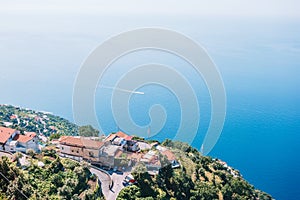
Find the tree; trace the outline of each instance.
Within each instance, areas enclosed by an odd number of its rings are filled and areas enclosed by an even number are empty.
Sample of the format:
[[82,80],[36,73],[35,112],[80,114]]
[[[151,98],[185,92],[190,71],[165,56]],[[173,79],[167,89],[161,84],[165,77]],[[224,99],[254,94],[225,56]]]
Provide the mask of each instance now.
[[218,190],[213,185],[206,182],[199,182],[201,181],[197,182],[196,181],[195,188],[192,192],[192,196],[197,197],[194,199],[199,199],[204,200],[209,199],[213,200],[214,199],[219,199],[218,194]]
[[133,177],[134,177],[137,182],[139,187],[141,190],[141,197],[145,197],[150,196],[154,197],[157,195],[155,190],[152,187],[154,184],[150,176],[144,163],[139,163],[134,169],[132,172]]
[[173,169],[170,163],[164,155],[160,154],[159,156],[162,167],[159,171],[159,173],[156,177],[156,180],[159,185],[163,187],[165,186],[165,187],[169,188],[170,186],[170,180],[173,175]]
[[58,194],[61,196],[65,197],[66,199],[70,199],[72,195],[72,188],[70,186],[64,185],[62,187],[58,189]]
[[27,149],[26,152],[26,154],[30,155],[32,158],[35,154],[35,151],[32,149]]
[[13,154],[13,160],[17,161],[17,164],[20,165],[20,163],[19,159],[23,157],[23,154],[19,152],[17,152]]
[[60,160],[60,157],[58,157],[53,161],[51,162],[47,168],[51,173],[57,173],[63,170],[64,166],[63,168],[63,165]]
[[117,200],[125,200],[123,199],[130,200],[134,200],[141,196],[141,193],[140,188],[135,185],[133,185],[131,186],[125,187],[119,194],[117,198]]
[[172,191],[173,191],[174,195],[175,198],[180,199],[189,199],[191,196],[191,191],[194,187],[194,185],[191,179],[185,172],[181,171],[181,172],[177,174],[177,172],[170,180],[170,184],[168,189]]
[[58,187],[62,187],[63,185],[63,177],[62,176],[58,174],[54,174],[50,179],[52,184],[53,184]]
[[87,126],[83,126],[79,127],[79,128],[78,132],[80,136],[88,137],[93,136],[95,137],[99,135],[99,131],[91,126],[92,125],[85,125]]
[[59,139],[61,136],[62,135],[58,133],[55,133],[51,134],[49,138],[51,142],[53,139]]

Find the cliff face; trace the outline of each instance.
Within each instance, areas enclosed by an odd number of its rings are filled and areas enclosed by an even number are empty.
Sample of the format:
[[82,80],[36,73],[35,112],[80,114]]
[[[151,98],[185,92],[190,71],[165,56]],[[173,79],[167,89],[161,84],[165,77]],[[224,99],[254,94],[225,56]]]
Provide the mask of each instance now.
[[220,199],[229,200],[234,199],[238,200],[243,199],[272,199],[271,195],[256,189],[243,178],[238,170],[234,169],[221,160],[201,155],[198,151],[187,144],[179,142],[172,142],[171,140],[167,140],[162,143],[162,145],[167,147],[176,155],[176,159],[180,162],[180,167],[173,170],[170,164],[161,169],[158,175],[154,176],[148,175],[147,171],[142,164],[135,169],[132,173],[137,181],[137,184],[124,188],[119,194],[118,199],[200,199]]

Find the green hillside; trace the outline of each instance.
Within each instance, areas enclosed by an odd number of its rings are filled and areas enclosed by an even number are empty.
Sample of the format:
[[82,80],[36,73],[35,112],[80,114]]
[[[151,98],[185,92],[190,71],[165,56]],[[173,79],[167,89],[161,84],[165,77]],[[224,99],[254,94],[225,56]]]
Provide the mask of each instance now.
[[[118,199],[145,199],[150,200],[154,199],[203,200],[210,200],[214,199],[223,200],[254,200],[259,199],[266,200],[273,199],[270,195],[257,189],[243,178],[239,171],[229,166],[223,161],[206,156],[202,156],[200,152],[185,143],[172,141],[167,139],[161,145],[169,148],[174,154],[181,165],[180,168],[174,169],[166,162],[166,158],[162,155],[161,162],[164,166],[160,171],[158,175],[150,176],[147,172],[145,165],[139,163],[132,173],[138,184],[126,187],[119,193]],[[88,170],[85,163],[79,164],[70,160],[59,158],[54,151],[49,151],[45,148],[42,153],[34,155],[31,159],[30,164],[25,168],[18,165],[18,162],[13,162],[4,157],[0,159],[0,172],[10,180],[7,180],[0,175],[0,199],[26,199],[26,195],[30,199],[48,199],[92,199],[103,198],[99,191],[97,184],[93,184],[94,179]],[[47,136],[54,135],[98,135],[98,131],[89,126],[80,127],[62,118],[48,113],[35,111],[7,105],[0,105],[0,126],[8,126],[23,131],[31,131],[43,134]],[[42,167],[38,166],[38,162],[42,162],[46,165]],[[19,192],[16,188],[21,188],[25,196]],[[16,161],[18,158],[18,154],[14,154]]]
[[270,195],[266,193],[256,189],[242,177],[239,171],[234,169],[218,159],[212,159],[211,157],[203,156],[195,149],[187,144],[180,142],[172,142],[171,140],[167,140],[161,144],[170,148],[176,156],[181,164],[181,167],[177,169],[172,169],[171,165],[165,165],[156,176],[152,177],[147,173],[146,167],[142,164],[136,167],[132,173],[138,184],[123,188],[117,199],[127,199],[131,200],[138,199],[152,200],[156,199],[205,200],[211,200],[215,199],[220,200],[246,200],[255,199],[268,200],[273,198]]
[[65,119],[46,112],[41,112],[22,108],[9,105],[0,105],[0,126],[5,126],[18,129],[18,130],[22,131],[35,132],[40,134],[44,134],[45,136],[49,136],[54,133],[65,135],[77,135],[78,130],[78,126],[72,123]]
[[[97,200],[103,199],[103,196],[101,192],[101,188],[96,176],[92,175],[88,168],[88,164],[84,162],[80,163],[67,159],[63,159],[51,153],[46,156],[47,151],[29,158],[30,164],[20,167],[18,160],[22,154],[14,154],[15,159],[14,163],[6,157],[2,157],[0,160],[0,199],[6,200],[13,199],[21,200],[30,199],[34,200],[41,199],[47,199],[52,200],[65,199],[80,200],[78,199]],[[42,166],[38,165],[43,162]]]

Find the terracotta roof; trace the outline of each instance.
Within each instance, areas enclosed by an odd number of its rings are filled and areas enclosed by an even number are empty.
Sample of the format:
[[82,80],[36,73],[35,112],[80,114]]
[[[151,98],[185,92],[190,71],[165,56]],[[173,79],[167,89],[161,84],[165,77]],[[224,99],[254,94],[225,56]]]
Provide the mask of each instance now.
[[[69,137],[70,136],[61,136],[59,139],[59,141],[62,141]],[[53,138],[53,140],[54,140],[54,139]]]
[[169,150],[164,150],[166,151],[162,151],[161,154],[166,156],[169,161],[177,160],[176,159],[176,158],[174,154],[172,154],[174,153]]
[[17,119],[17,116],[16,115],[12,115],[11,114],[10,119]]
[[14,140],[22,143],[26,143],[32,139],[31,137],[24,135],[18,134],[17,133],[13,139]]
[[144,162],[154,165],[158,166],[161,165],[159,158],[159,157],[158,155],[154,155],[148,152],[148,153],[142,156],[141,161]]
[[153,165],[160,166],[161,164],[160,160],[159,160],[158,156],[154,156],[150,161],[149,163],[151,163]]
[[36,136],[36,133],[32,132],[25,132],[25,135],[31,137],[32,138]]
[[126,134],[123,132],[120,131],[116,133],[117,136],[126,140],[130,140],[134,137],[132,136],[130,136]]
[[81,138],[81,140],[84,146],[88,148],[91,148],[98,149],[105,144],[104,143],[104,142],[97,141],[89,139]]
[[119,149],[118,149],[115,155],[116,158],[121,157],[121,156],[123,153],[123,151]]
[[111,134],[104,140],[107,141],[111,141],[116,137],[118,136],[115,134]]
[[97,149],[101,147],[105,143],[98,141],[93,140],[82,138],[84,137],[82,137],[64,136],[63,136],[59,139],[59,143],[62,144],[64,144],[74,146],[84,147],[91,148],[95,148]]
[[14,129],[4,127],[0,127],[0,143],[3,143],[3,145],[16,130]]
[[127,153],[127,158],[130,159],[135,159],[139,161],[142,157],[144,154],[140,153]]
[[133,136],[130,136],[126,134],[123,132],[119,131],[119,132],[111,134],[104,140],[107,141],[112,141],[117,137],[122,138],[126,140],[132,140]]
[[64,144],[69,145],[82,147],[84,146],[80,138],[78,137],[67,136],[63,136],[59,139],[59,143],[62,144]]

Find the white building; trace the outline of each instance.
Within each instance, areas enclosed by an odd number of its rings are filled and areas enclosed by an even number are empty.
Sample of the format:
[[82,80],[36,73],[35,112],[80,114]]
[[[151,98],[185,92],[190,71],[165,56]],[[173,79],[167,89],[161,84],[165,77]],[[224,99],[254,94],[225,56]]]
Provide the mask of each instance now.
[[31,132],[27,132],[23,135],[18,131],[14,129],[4,127],[0,127],[0,150],[3,150],[13,152],[23,152],[25,153],[28,149],[32,149],[36,152],[39,151],[38,138],[36,134],[36,133]]
[[18,131],[14,129],[4,127],[0,127],[0,150],[5,150],[9,151],[10,147],[10,143],[17,134],[19,134],[19,131]]

